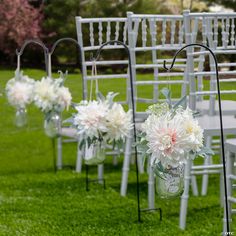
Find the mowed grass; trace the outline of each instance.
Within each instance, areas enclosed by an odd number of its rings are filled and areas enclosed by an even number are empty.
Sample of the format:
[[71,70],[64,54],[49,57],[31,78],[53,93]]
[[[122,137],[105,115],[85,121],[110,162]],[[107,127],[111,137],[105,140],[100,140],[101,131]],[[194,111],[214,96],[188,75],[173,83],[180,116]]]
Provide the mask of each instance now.
[[[219,199],[219,176],[210,176],[208,196],[193,197],[190,191],[187,222],[187,227],[185,231],[178,229],[180,199],[169,201],[156,198],[156,207],[161,207],[163,212],[163,220],[159,222],[159,212],[142,213],[143,224],[137,223],[136,179],[134,166],[131,167],[127,197],[121,197],[119,193],[123,157],[118,158],[118,166],[112,166],[112,158],[108,157],[105,163],[105,175],[107,187],[104,191],[102,186],[95,183],[90,185],[90,192],[85,191],[85,170],[81,175],[70,169],[65,169],[56,173],[53,171],[52,141],[43,134],[43,115],[33,106],[28,107],[28,125],[24,128],[15,128],[14,123],[15,110],[8,105],[4,93],[4,88],[7,80],[13,77],[14,71],[1,69],[0,74],[0,90],[3,95],[0,98],[0,235],[12,236],[19,235],[125,235],[140,235],[145,236],[149,235],[194,236],[220,235],[222,231],[222,224],[223,210],[220,206]],[[71,74],[65,84],[72,90],[74,101],[78,101],[82,98],[81,79],[80,74]],[[68,165],[75,166],[76,156],[76,143],[63,144],[63,162]],[[108,82],[98,85],[104,94],[109,91],[119,92],[122,99],[125,95],[125,82]],[[147,208],[147,174],[140,175],[141,207]],[[36,79],[40,79],[44,74],[43,70],[26,70],[23,72]],[[90,178],[96,178],[97,172],[95,167],[90,167]],[[142,93],[148,95],[151,91],[143,89]],[[198,182],[200,190],[201,179],[199,177]],[[68,117],[70,113],[65,113],[64,117]],[[141,76],[148,78],[148,73]],[[173,89],[176,94],[177,89]]]

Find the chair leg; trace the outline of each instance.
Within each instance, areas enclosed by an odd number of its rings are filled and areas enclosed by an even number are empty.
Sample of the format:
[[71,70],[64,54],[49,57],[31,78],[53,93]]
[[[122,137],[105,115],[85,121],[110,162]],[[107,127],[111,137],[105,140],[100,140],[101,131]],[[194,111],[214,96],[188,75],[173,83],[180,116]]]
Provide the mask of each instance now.
[[57,168],[58,170],[62,169],[62,137],[58,137],[57,140],[57,162],[56,166],[57,164]]
[[75,172],[80,173],[82,172],[82,167],[83,155],[83,151],[79,149],[79,144],[80,144],[78,141],[77,148],[77,154],[76,167]]
[[224,179],[223,170],[221,170],[220,177],[220,206],[223,207],[224,207]]
[[131,156],[132,146],[133,139],[131,138],[127,138],[126,142],[124,158],[123,163],[122,174],[121,187],[120,192],[121,196],[126,196],[127,190],[128,181],[128,177],[130,165],[130,160]]
[[148,208],[150,209],[154,209],[155,207],[155,180],[153,171],[150,164],[150,160],[148,164],[149,168],[149,173],[148,177],[149,175],[148,182]]
[[[232,195],[232,183],[229,177],[234,171],[234,162],[235,156],[233,154],[228,151],[226,155],[226,173],[227,173],[226,177],[227,191],[227,195],[228,197]],[[224,201],[224,210],[223,227],[223,235],[228,235],[226,234],[230,232],[227,232],[226,215],[226,206]],[[230,201],[228,201],[228,211],[229,223],[233,222],[232,221],[231,214],[231,206],[232,208]]]
[[199,195],[198,190],[197,182],[196,177],[197,176],[193,175],[191,177],[191,182],[192,192],[194,196],[198,196]]
[[[204,174],[202,180],[202,186],[201,195],[204,196],[207,194],[208,186],[208,181],[209,177],[208,174]],[[213,137],[209,136],[207,137],[206,138],[206,147],[210,148],[211,146],[212,138]],[[211,163],[211,159],[212,157],[210,156],[206,158],[205,157],[204,164],[205,165],[210,165]]]
[[185,166],[184,181],[184,192],[182,196],[181,197],[180,213],[179,226],[181,229],[185,229],[186,225],[187,210],[188,204],[189,193],[190,181],[191,178],[190,175],[192,163],[192,160],[188,160]]
[[140,174],[143,174],[144,172],[144,168],[143,161],[141,157],[141,156],[138,155],[138,169]]
[[99,184],[103,184],[104,183],[103,179],[104,177],[104,166],[105,165],[102,164],[98,165],[98,177],[99,181],[98,182]]

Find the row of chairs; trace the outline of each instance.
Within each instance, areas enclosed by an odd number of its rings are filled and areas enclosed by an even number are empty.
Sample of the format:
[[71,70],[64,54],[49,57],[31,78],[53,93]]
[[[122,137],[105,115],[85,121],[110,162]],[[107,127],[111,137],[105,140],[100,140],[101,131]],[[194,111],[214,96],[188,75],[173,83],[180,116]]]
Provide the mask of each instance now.
[[[186,49],[186,58],[178,58],[176,62],[175,71],[167,72],[162,69],[164,59],[170,65],[174,52],[184,46],[191,43],[200,43],[209,46],[217,56],[227,55],[228,58],[236,53],[236,37],[235,33],[236,13],[192,13],[188,11],[184,11],[183,15],[148,15],[128,13],[126,18],[86,18],[76,17],[76,23],[78,42],[82,49],[82,67],[84,94],[88,98],[88,85],[91,80],[98,79],[100,85],[109,84],[109,80],[116,80],[118,89],[125,100],[121,102],[130,107],[130,96],[129,73],[109,73],[99,70],[99,75],[91,76],[90,72],[93,64],[91,60],[91,53],[95,53],[98,48],[104,43],[111,40],[119,40],[128,45],[131,53],[131,65],[134,82],[135,118],[138,123],[143,122],[147,116],[144,111],[147,106],[161,100],[159,92],[163,86],[173,86],[181,92],[173,92],[174,100],[188,93],[190,109],[201,111],[202,115],[199,119],[205,130],[205,137],[206,145],[215,148],[219,153],[219,139],[215,139],[219,134],[218,130],[219,124],[217,116],[219,112],[216,100],[216,86],[215,67],[213,59],[209,56],[209,52],[203,48],[192,47]],[[220,173],[222,178],[222,163],[214,165],[212,159],[207,157],[202,165],[198,166],[189,161],[185,169],[185,190],[181,199],[180,220],[180,226],[183,230],[186,225],[187,206],[189,195],[189,187],[192,186],[193,194],[198,196],[198,190],[196,180],[196,175],[203,175],[202,190],[202,195],[207,195],[208,174],[215,173]],[[226,90],[220,91],[226,98],[222,103],[224,116],[227,123],[227,134],[235,134],[236,123],[234,118],[236,103],[229,99],[229,95],[236,92],[231,86],[236,80],[235,63],[224,58],[219,63],[220,73],[220,83],[225,84],[229,83]],[[121,185],[121,195],[125,196],[127,191],[129,170],[131,161],[133,140],[132,135],[126,142],[124,149],[124,156]],[[115,55],[115,51],[121,50],[122,46],[114,44],[105,47],[104,60],[95,62],[97,67],[112,66],[127,68],[128,60],[123,58],[109,60],[109,54]],[[62,136],[58,140],[58,168],[62,168],[62,149],[63,135],[75,139],[74,129],[62,129]],[[153,172],[149,169],[148,193],[149,207],[153,209],[155,201],[154,180]],[[82,166],[81,153],[78,148],[76,170],[80,173]],[[153,70],[153,77],[146,76],[143,72]],[[103,166],[99,165],[99,177],[103,176]],[[205,68],[205,63],[209,63],[207,72]],[[141,164],[139,172],[144,172]],[[221,199],[223,199],[223,191],[221,191]]]

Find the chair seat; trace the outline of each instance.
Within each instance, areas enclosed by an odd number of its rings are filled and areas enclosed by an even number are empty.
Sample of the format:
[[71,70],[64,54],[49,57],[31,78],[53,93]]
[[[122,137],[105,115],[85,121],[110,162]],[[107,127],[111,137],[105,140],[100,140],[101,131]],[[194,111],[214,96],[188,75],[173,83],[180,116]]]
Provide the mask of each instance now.
[[[227,115],[231,115],[236,114],[236,101],[228,100],[222,100],[221,103],[223,114]],[[204,114],[209,113],[209,109],[210,105],[209,104],[209,100],[204,100],[202,101],[198,101],[196,104],[196,108],[204,113]],[[218,101],[217,99],[215,103],[215,108],[216,114],[219,114],[219,110]]]
[[227,150],[231,152],[236,152],[236,139],[228,139],[225,144],[226,151]]
[[75,128],[67,127],[63,127],[61,130],[61,131],[60,135],[63,136],[64,136],[77,139],[77,132]]
[[[202,115],[204,116],[197,117],[199,124],[204,131],[204,134],[207,136],[219,136],[220,134],[220,120],[219,115],[212,116],[206,115]],[[223,118],[223,123],[224,135],[231,134],[236,134],[236,119],[234,116],[230,115],[224,115]]]

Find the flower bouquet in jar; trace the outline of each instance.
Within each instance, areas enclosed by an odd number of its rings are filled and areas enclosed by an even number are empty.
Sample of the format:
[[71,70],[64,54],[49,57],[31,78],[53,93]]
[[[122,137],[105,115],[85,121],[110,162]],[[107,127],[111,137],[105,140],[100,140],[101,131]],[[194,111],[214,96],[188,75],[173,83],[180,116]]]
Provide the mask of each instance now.
[[26,125],[27,123],[27,115],[26,106],[30,104],[33,100],[33,96],[34,80],[25,75],[23,75],[23,72],[17,69],[15,72],[15,77],[9,80],[6,85],[6,93],[8,101],[10,105],[16,108],[16,110],[15,123],[17,127],[22,127]]
[[173,106],[170,97],[170,91],[167,89],[163,89],[162,92],[167,98],[167,102],[155,104],[149,107],[148,110],[149,115],[147,119],[143,124],[141,129],[142,131],[139,137],[138,147],[143,156],[150,158],[150,164],[157,178],[156,185],[157,183],[157,191],[161,198],[169,198],[176,197],[182,194],[184,186],[183,178],[184,176],[184,165],[189,158],[193,159],[198,156],[204,156],[211,155],[214,153],[209,149],[203,146],[203,131],[194,117],[193,111],[184,105],[185,101],[185,97],[174,105]]
[[125,112],[125,111],[121,104],[112,101],[117,94],[109,92],[107,96],[103,97],[101,93],[98,93],[98,96],[97,100],[87,101],[82,101],[78,104],[73,105],[76,111],[71,120],[69,119],[73,126],[77,129],[77,133],[81,140],[80,145],[80,149],[84,149],[84,157],[85,163],[89,165],[100,164],[104,162],[105,158],[105,151],[107,144],[111,144],[121,146],[125,139],[129,134],[132,127],[132,121],[131,111]]
[[44,128],[46,135],[52,138],[58,136],[60,132],[61,122],[61,113],[64,109],[68,109],[71,103],[72,97],[70,92],[68,88],[64,86],[64,82],[67,77],[60,71],[60,76],[57,80],[50,77],[44,77],[39,81],[35,81],[34,92],[34,104],[44,113],[45,117],[44,124]]

